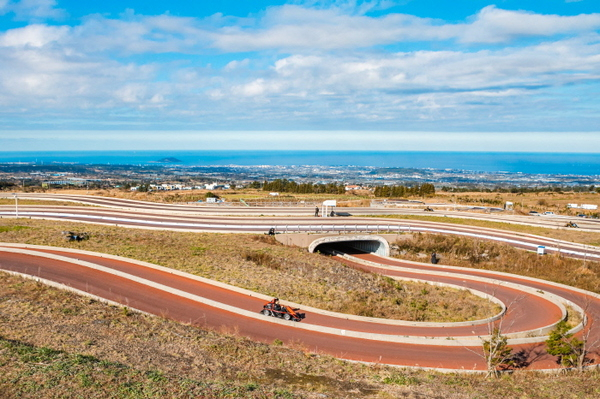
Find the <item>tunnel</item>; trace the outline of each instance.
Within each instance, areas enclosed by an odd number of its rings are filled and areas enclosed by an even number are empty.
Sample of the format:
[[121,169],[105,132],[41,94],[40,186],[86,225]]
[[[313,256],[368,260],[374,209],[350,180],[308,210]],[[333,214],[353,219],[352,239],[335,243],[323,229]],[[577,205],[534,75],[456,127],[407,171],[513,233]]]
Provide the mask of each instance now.
[[332,253],[336,251],[350,254],[363,252],[372,253],[383,256],[389,256],[390,252],[389,244],[384,238],[373,235],[362,235],[358,236],[334,236],[322,237],[312,242],[308,248],[309,252],[313,252]]

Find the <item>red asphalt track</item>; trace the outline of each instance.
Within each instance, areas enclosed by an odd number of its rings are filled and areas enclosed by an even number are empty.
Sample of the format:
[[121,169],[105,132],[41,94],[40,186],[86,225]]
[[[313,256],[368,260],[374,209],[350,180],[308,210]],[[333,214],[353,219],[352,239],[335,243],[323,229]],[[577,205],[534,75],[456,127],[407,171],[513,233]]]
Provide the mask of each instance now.
[[[258,313],[264,303],[263,299],[163,270],[143,266],[133,261],[89,253],[71,253],[68,249],[29,247],[30,254],[9,252],[0,245],[0,269],[11,271],[60,283],[78,290],[146,312],[203,327],[232,332],[263,342],[273,342],[276,338],[287,343],[300,344],[310,351],[329,354],[343,359],[408,366],[462,370],[485,370],[485,362],[481,355],[480,340],[473,338],[474,346],[447,346],[388,342],[313,331],[278,322],[268,316],[248,317],[201,303],[122,277],[73,263],[78,260],[102,266],[240,309]],[[311,231],[344,229],[362,231],[422,231],[474,236],[507,242],[514,246],[531,250],[542,244],[550,251],[559,251],[575,257],[600,257],[600,249],[542,237],[484,228],[415,220],[356,218],[269,217],[265,218],[212,216],[200,214],[171,214],[178,206],[96,197],[81,196],[97,205],[116,208],[20,206],[19,216],[24,216],[124,226],[193,231],[253,232],[262,233],[275,226],[279,232],[288,226],[296,226],[301,231]],[[493,295],[509,307],[502,319],[503,334],[534,330],[551,325],[560,319],[561,311],[554,303],[518,289],[478,280],[482,278],[518,284],[565,298],[585,309],[588,322],[582,333],[589,333],[588,343],[600,343],[600,331],[596,326],[600,317],[600,300],[598,296],[569,287],[514,275],[485,271],[400,261],[371,254],[355,254],[356,262],[345,259],[339,259],[353,266],[393,277],[419,279],[462,286]],[[488,335],[488,324],[465,326],[426,327],[422,325],[394,325],[384,322],[368,322],[334,317],[318,312],[307,312],[306,319],[301,322],[303,326],[326,327],[342,330],[398,336],[438,338],[438,342],[445,338]],[[515,352],[523,350],[529,360],[531,369],[551,369],[557,367],[555,359],[545,353],[543,343],[511,345]],[[11,216],[10,207],[2,206],[0,215]],[[60,260],[47,258],[52,255],[59,255],[69,259]],[[444,273],[436,275],[426,275],[423,271]],[[598,363],[596,352],[590,355]],[[362,260],[387,266],[380,267]],[[4,248],[19,245],[3,244]]]
[[[276,338],[288,343],[300,344],[308,350],[350,360],[385,363],[405,366],[473,370],[485,370],[485,364],[482,358],[473,351],[479,352],[479,346],[468,348],[460,346],[451,347],[395,343],[348,337],[304,330],[273,322],[270,317],[249,318],[215,308],[123,278],[64,261],[60,261],[43,257],[0,251],[0,268],[61,283],[76,289],[150,313],[199,326],[232,332],[264,342],[273,342]],[[258,312],[265,301],[166,272],[145,267],[119,259],[102,258],[100,254],[69,253],[66,249],[33,249],[42,254],[55,254],[82,261],[87,261],[151,280],[224,303]],[[513,318],[513,329],[539,327],[560,318],[560,313],[554,304],[533,296],[528,296],[519,303],[520,311],[507,314],[507,319]],[[363,323],[361,330],[401,335],[405,335],[404,326],[392,326],[374,323],[366,323],[329,317],[310,312],[302,323],[320,324],[342,329],[352,329]],[[526,350],[533,362],[531,368],[552,368],[556,366],[553,358],[543,354],[542,345],[514,345],[516,350]],[[539,285],[547,290],[555,289],[558,294],[568,295],[576,301],[581,296],[566,289],[556,289],[549,285]],[[486,333],[488,326],[466,327],[468,335]],[[421,326],[417,330],[413,327],[411,331],[430,337],[436,335]],[[589,307],[590,317],[595,320],[600,303],[595,299],[593,310]],[[508,280],[521,280],[516,276],[510,277],[502,276]],[[362,255],[370,260],[377,258],[370,255]],[[464,332],[465,328],[456,328],[455,332]],[[395,275],[387,269],[384,274]],[[507,298],[515,298],[506,292]],[[397,265],[408,266],[398,261]],[[377,259],[383,263],[388,259]]]

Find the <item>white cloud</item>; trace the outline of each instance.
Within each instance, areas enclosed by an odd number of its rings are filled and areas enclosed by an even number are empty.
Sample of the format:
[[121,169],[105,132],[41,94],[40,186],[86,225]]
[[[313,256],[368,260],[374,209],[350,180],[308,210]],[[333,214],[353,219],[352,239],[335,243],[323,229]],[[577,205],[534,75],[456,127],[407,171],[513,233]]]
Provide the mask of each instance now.
[[476,16],[473,22],[465,25],[464,32],[460,35],[460,39],[465,42],[492,43],[508,42],[515,38],[525,36],[535,36],[550,37],[555,35],[594,31],[600,28],[600,14],[585,14],[573,16],[543,15],[520,11],[511,11],[499,9],[494,6],[488,6],[481,10]]
[[0,46],[7,47],[42,47],[52,42],[56,42],[66,38],[70,31],[70,28],[65,26],[58,27],[34,24],[22,28],[12,29],[3,34],[0,34]]
[[96,15],[87,18],[82,25],[74,28],[70,44],[80,47],[85,46],[87,52],[117,51],[123,54],[165,53],[174,52],[193,53],[199,51],[206,42],[206,33],[195,26],[197,22],[194,18],[175,17],[167,15],[155,16],[143,16],[127,14],[124,19],[111,19]]
[[344,14],[338,9],[316,10],[287,5],[269,9],[263,18],[258,22],[259,28],[226,27],[213,33],[214,47],[226,51],[253,51],[266,49],[291,50],[308,50],[348,48],[358,48],[403,41],[445,39],[455,36],[456,26],[434,26],[434,21],[402,14],[396,14],[375,18],[360,15],[354,16]]
[[[600,44],[569,40],[522,48],[493,51],[487,50],[471,53],[455,51],[423,51],[382,55],[371,54],[348,56],[322,55],[297,55],[286,57],[275,62],[271,76],[261,79],[261,91],[251,90],[245,91],[256,95],[288,93],[301,90],[316,93],[324,90],[330,93],[343,94],[351,93],[398,92],[478,91],[493,88],[524,88],[571,83],[587,79],[595,79],[600,71]],[[257,86],[255,80],[247,85]]]
[[[76,27],[33,24],[0,33],[0,116],[3,122],[22,112],[40,116],[27,123],[58,117],[93,120],[97,123],[151,124],[155,121],[174,125],[201,124],[230,128],[244,125],[297,126],[344,128],[352,126],[414,127],[424,123],[471,127],[510,123],[535,125],[540,119],[552,127],[551,111],[561,106],[579,116],[585,106],[593,109],[575,122],[583,125],[594,118],[596,102],[572,100],[578,88],[600,81],[600,38],[596,32],[598,14],[567,17],[542,15],[487,7],[466,23],[454,24],[395,13],[376,18],[355,10],[365,5],[381,7],[381,2],[345,2],[356,9],[350,14],[334,0],[315,10],[293,5],[269,8],[259,17],[242,19],[216,15],[203,20],[166,15],[154,16],[137,15],[130,11],[115,19],[93,14]],[[422,50],[402,50],[407,42],[433,41],[433,47],[414,45]],[[525,35],[542,37],[519,45],[517,38]],[[468,44],[452,45],[452,39],[468,43],[478,41],[475,52]],[[499,40],[512,43],[510,47],[497,44],[486,47],[485,43]],[[228,53],[212,65],[211,54]],[[164,61],[173,53],[176,61]],[[394,44],[394,51],[381,45]],[[562,125],[571,127],[565,117]]]
[[452,24],[437,20],[402,14],[390,14],[380,17],[372,17],[345,12],[343,8],[335,7],[320,9],[313,9],[292,5],[269,8],[263,17],[250,27],[229,26],[214,32],[214,46],[225,51],[251,51],[269,49],[278,49],[282,51],[357,48],[405,42],[447,40],[451,39],[466,43],[507,43],[527,36],[550,37],[560,35],[590,32],[600,29],[600,14],[585,14],[574,16],[545,15],[519,11],[511,11],[499,9],[494,6],[485,7],[468,22],[464,23]]
[[49,19],[59,19],[64,17],[67,13],[62,9],[56,8],[57,3],[56,0],[21,0],[17,1],[5,0],[0,0],[0,13],[14,13],[15,20],[38,21]]
[[61,38],[61,44],[80,48],[85,47],[86,52],[117,51],[123,54],[171,53],[176,52],[189,54],[204,53],[212,49],[224,52],[247,52],[269,50],[284,52],[314,52],[341,49],[356,49],[410,42],[456,40],[465,43],[501,43],[510,42],[524,36],[553,37],[557,35],[590,33],[600,28],[600,14],[587,14],[568,17],[502,10],[492,6],[484,8],[467,23],[451,24],[442,21],[401,14],[389,14],[379,17],[348,14],[338,7],[311,9],[294,5],[267,8],[263,15],[256,19],[229,18],[218,15],[201,20],[168,15],[150,16],[137,15],[130,11],[123,14],[120,19],[112,19],[97,15],[86,18],[82,24],[71,29],[70,36]]

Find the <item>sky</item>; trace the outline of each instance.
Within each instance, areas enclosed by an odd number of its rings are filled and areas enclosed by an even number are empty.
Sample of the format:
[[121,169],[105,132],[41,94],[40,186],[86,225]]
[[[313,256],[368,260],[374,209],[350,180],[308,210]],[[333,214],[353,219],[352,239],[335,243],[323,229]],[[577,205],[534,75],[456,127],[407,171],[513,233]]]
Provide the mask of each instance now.
[[600,5],[597,0],[350,0],[160,1],[0,0],[0,151],[165,149],[406,150],[595,152],[600,153]]

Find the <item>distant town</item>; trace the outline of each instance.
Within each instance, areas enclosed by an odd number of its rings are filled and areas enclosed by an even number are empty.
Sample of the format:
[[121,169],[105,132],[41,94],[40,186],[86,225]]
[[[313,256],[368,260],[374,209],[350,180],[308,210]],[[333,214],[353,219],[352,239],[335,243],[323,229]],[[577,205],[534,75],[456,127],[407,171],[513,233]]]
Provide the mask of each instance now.
[[0,163],[0,189],[38,189],[68,187],[107,188],[119,188],[136,191],[208,189],[212,190],[249,187],[260,188],[263,183],[280,179],[302,184],[335,184],[350,189],[372,189],[376,187],[400,185],[411,186],[427,184],[435,186],[436,190],[449,191],[471,191],[565,189],[577,191],[600,191],[600,176],[543,174],[532,174],[501,172],[492,173],[462,170],[438,169],[388,168],[356,166],[319,166],[315,165],[287,166],[266,165],[246,166],[229,165],[225,166],[184,166],[175,164],[125,165],[91,165],[68,163],[37,164],[33,163]]

